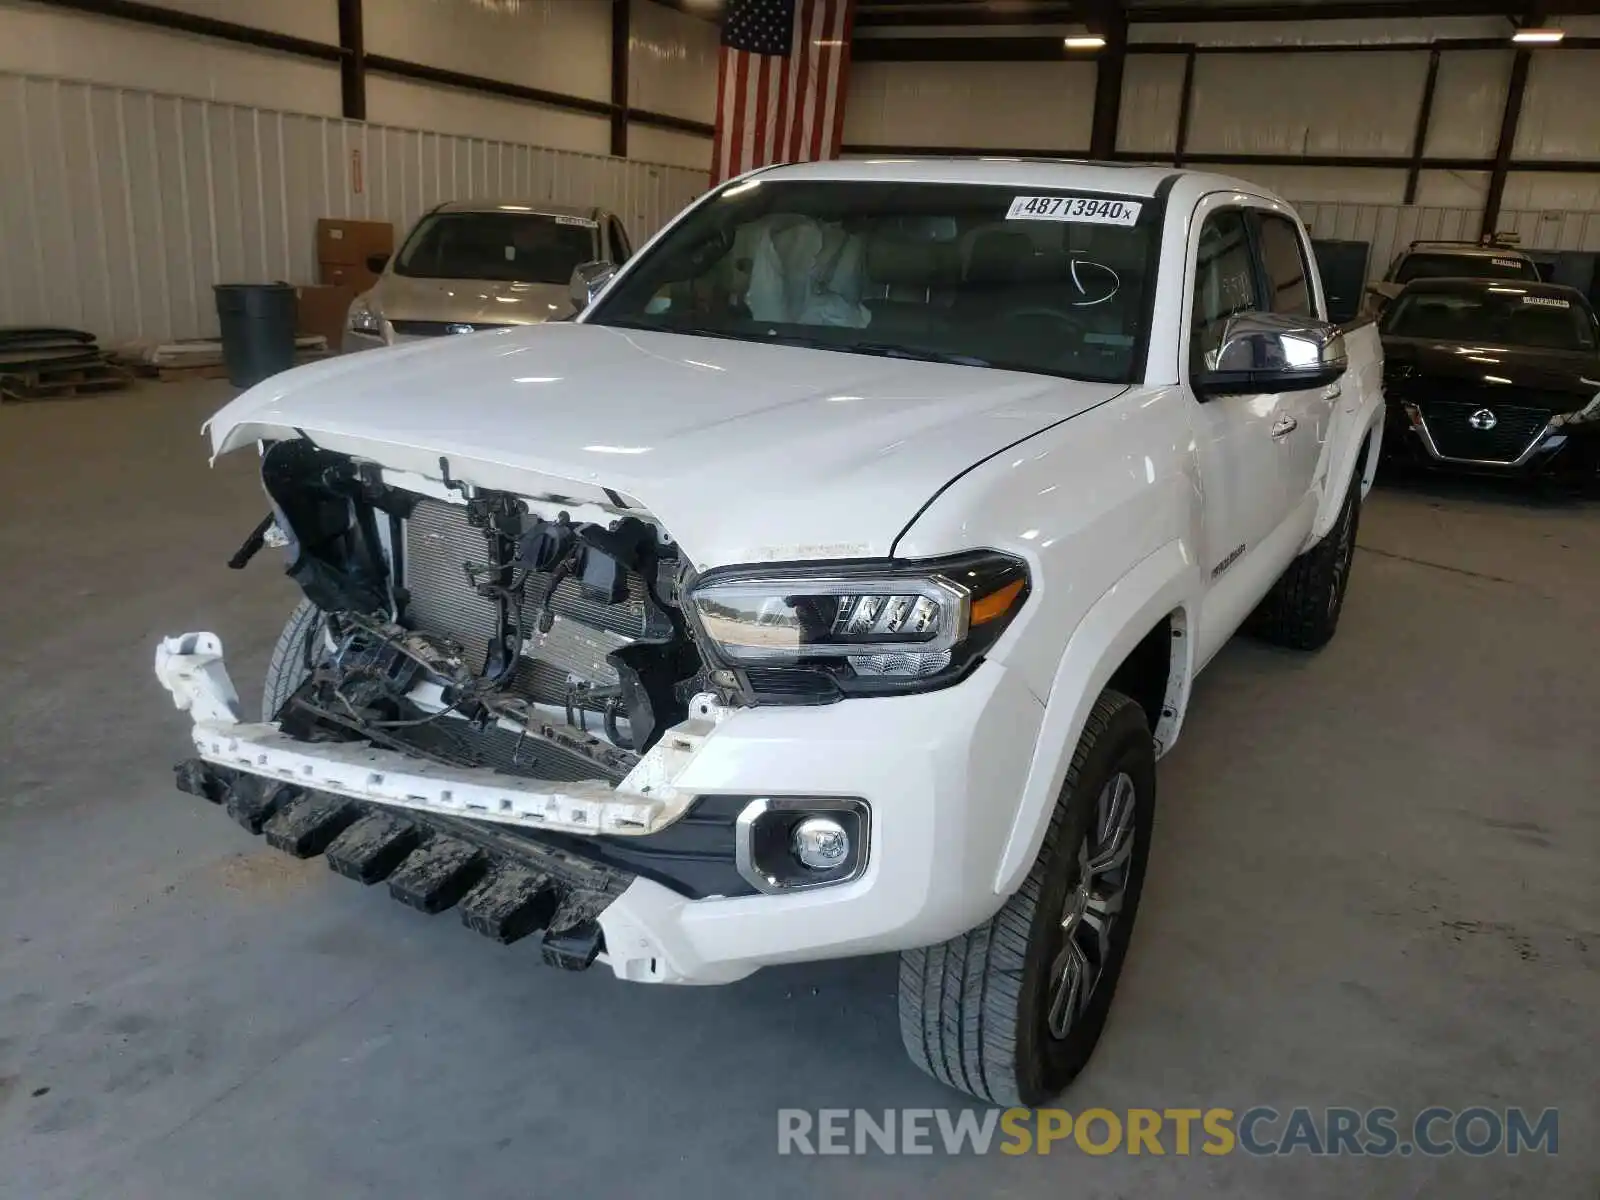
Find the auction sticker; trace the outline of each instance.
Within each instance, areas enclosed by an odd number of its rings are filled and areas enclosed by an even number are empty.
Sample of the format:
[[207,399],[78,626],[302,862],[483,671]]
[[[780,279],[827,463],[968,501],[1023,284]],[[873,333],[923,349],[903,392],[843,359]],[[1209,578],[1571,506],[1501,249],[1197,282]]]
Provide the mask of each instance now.
[[1565,299],[1528,295],[1524,295],[1521,303],[1533,305],[1565,309],[1570,308],[1570,302]]
[[1106,224],[1132,226],[1136,223],[1142,207],[1139,202],[1095,197],[1067,196],[1018,196],[1013,199],[1006,215],[1006,220],[1036,220]]

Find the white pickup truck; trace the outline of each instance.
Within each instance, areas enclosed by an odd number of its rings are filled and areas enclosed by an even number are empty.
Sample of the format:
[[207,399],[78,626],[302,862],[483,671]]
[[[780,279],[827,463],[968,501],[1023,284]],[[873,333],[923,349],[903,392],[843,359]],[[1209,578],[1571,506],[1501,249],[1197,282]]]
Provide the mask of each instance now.
[[1335,633],[1381,433],[1381,350],[1372,327],[1332,328],[1304,227],[1283,201],[1244,181],[1169,169],[1010,159],[838,162],[766,169],[722,186],[688,209],[619,272],[588,263],[573,282],[586,306],[576,321],[462,336],[311,365],[264,382],[220,410],[207,426],[216,453],[259,446],[271,513],[234,561],[276,543],[304,592],[270,666],[261,721],[246,719],[213,633],[181,634],[157,648],[157,675],[194,722],[178,783],[294,855],[325,854],[333,868],[429,913],[455,907],[469,926],[506,943],[530,936],[546,961],[645,982],[721,984],[769,964],[898,951],[905,1048],[934,1077],[991,1102],[1036,1104],[1065,1088],[1096,1045],[1128,947],[1151,842],[1157,759],[1177,742],[1195,676],[1242,624],[1281,644],[1313,651]]

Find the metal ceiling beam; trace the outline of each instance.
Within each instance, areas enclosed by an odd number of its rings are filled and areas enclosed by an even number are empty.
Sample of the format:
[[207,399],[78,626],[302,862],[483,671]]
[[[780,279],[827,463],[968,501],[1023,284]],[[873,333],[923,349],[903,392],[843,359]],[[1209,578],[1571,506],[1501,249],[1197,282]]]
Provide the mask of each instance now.
[[1086,5],[1044,0],[1039,0],[1025,7],[995,8],[973,3],[931,3],[921,0],[905,5],[888,3],[884,0],[858,4],[855,20],[857,27],[1003,26],[1008,25],[1035,25],[1083,21]]
[[1185,57],[1174,143],[1174,165],[1183,166],[1186,151],[1191,119],[1194,77],[1197,56],[1192,46]]
[[631,28],[631,0],[613,0],[611,8],[610,76],[612,111],[610,115],[610,153],[616,157],[626,157],[628,144],[629,102],[629,52]]
[[1105,44],[1096,57],[1096,77],[1091,130],[1091,156],[1108,160],[1115,152],[1122,99],[1122,87],[1128,40],[1128,23],[1121,0],[1104,0],[1089,17],[1087,24],[1090,31],[1105,38]]
[[337,0],[337,22],[342,57],[340,61],[342,114],[347,119],[364,121],[366,117],[365,55],[362,16],[362,0]]
[[1514,54],[1498,142],[1487,189],[1480,233],[1484,235],[1493,234],[1497,225],[1526,87],[1531,51],[1520,47]]
[[1411,160],[1408,168],[1403,200],[1404,205],[1414,204],[1429,129],[1441,57],[1441,50],[1436,47],[1431,50],[1412,145]]
[[[1338,19],[1433,19],[1451,17],[1497,16],[1518,17],[1527,12],[1528,4],[1498,0],[1359,0],[1331,0],[1327,2],[1262,5],[1207,5],[1175,4],[1132,8],[1129,13],[1130,22],[1139,24],[1168,23],[1291,22]],[[1590,0],[1554,0],[1543,7],[1548,16],[1600,13],[1600,4]]]

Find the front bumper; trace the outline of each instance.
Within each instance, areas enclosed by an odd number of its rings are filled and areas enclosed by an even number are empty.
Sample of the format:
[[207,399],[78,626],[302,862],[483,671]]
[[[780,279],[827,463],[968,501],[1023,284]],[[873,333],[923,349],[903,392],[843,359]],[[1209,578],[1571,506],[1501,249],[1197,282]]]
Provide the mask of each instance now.
[[1558,474],[1592,477],[1600,466],[1600,423],[1562,425],[1553,421],[1535,432],[1515,455],[1491,457],[1443,453],[1418,406],[1391,399],[1387,405],[1382,457],[1387,460],[1430,470],[1476,474],[1524,477]]
[[[600,958],[621,978],[653,982],[710,983],[733,981],[765,965],[899,950],[936,943],[987,920],[1004,900],[992,887],[1038,735],[1044,707],[1019,679],[988,661],[959,686],[921,695],[852,700],[830,706],[697,711],[662,740],[624,785],[554,783],[449,767],[357,743],[306,744],[286,737],[273,725],[245,723],[214,635],[192,634],[165,641],[157,655],[157,676],[192,720],[197,759],[180,767],[180,784],[219,803],[291,852],[328,853],[335,869],[351,855],[345,840],[357,821],[369,834],[381,816],[411,827],[422,841],[392,868],[425,911],[456,904],[475,929],[493,881],[513,875],[494,904],[520,906],[512,925],[542,938],[567,965]],[[527,856],[544,852],[531,831],[556,831],[567,841],[605,834],[645,841],[688,813],[696,797],[860,797],[871,811],[865,872],[849,882],[790,893],[689,898],[651,879],[573,856],[600,871],[606,886],[588,885],[586,902],[567,914],[526,877],[554,871]],[[433,901],[410,879],[444,879]],[[580,927],[588,920],[600,931],[590,955]],[[435,840],[450,853],[429,867]]]

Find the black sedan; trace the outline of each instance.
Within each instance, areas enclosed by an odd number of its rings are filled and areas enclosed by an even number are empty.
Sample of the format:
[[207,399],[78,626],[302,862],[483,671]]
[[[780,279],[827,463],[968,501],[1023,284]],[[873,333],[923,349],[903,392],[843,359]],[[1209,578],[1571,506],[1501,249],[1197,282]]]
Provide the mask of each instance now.
[[1558,475],[1592,483],[1600,466],[1600,324],[1588,301],[1575,289],[1551,284],[1489,279],[1427,279],[1411,283],[1388,305],[1379,322],[1384,351],[1387,410],[1384,457],[1430,468],[1499,474]]

